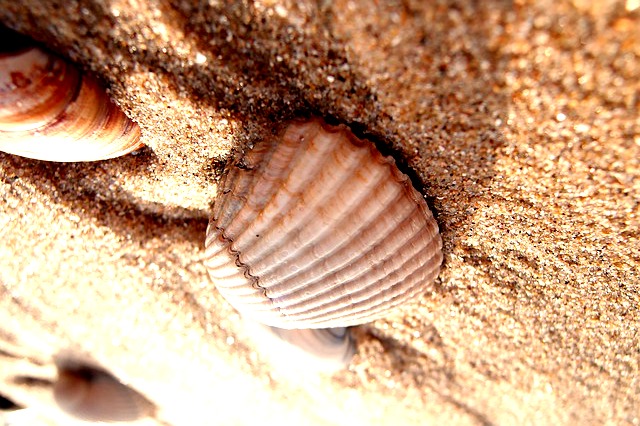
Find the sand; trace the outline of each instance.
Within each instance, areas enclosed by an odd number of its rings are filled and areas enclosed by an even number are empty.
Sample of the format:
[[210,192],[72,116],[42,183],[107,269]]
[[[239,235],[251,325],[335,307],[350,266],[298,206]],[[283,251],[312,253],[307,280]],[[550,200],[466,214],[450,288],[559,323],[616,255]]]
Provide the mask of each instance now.
[[[48,424],[73,424],[58,411],[50,393],[55,357],[71,357],[97,363],[158,405],[155,415],[139,424],[206,425],[289,424],[328,425],[375,425],[640,424],[640,271],[640,6],[635,0],[609,2],[567,1],[315,1],[210,2],[168,1],[0,1],[0,21],[40,41],[102,79],[117,103],[141,126],[146,147],[132,155],[98,163],[56,164],[0,154],[0,393]],[[358,328],[358,352],[348,369],[331,375],[292,373],[273,367],[251,339],[237,313],[217,294],[201,263],[205,229],[224,161],[259,139],[280,129],[289,118],[311,116],[346,124],[396,158],[426,197],[442,230],[445,258],[442,271],[433,288],[389,317]]]

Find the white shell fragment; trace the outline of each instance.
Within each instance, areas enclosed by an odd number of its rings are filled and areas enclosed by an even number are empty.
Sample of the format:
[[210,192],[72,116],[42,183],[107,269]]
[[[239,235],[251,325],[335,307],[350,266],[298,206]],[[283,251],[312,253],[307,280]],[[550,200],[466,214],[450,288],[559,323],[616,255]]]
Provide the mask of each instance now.
[[103,160],[123,155],[142,147],[139,126],[129,119],[110,99],[104,89],[94,77],[82,73],[72,64],[38,47],[31,40],[0,27],[0,36],[7,39],[0,49],[0,151],[35,159],[64,162]]
[[285,329],[345,327],[369,322],[387,314],[390,309],[427,290],[437,275],[442,261],[441,242],[437,225],[424,199],[413,187],[408,177],[398,170],[393,159],[382,155],[371,142],[356,138],[346,126],[331,126],[318,119],[304,122],[292,122],[280,136],[261,141],[241,159],[232,165],[221,184],[207,232],[205,262],[212,280],[223,296],[242,314],[265,324]]
[[82,420],[96,422],[119,422],[132,421],[150,415],[156,407],[140,394],[122,383],[104,371],[86,367],[58,367],[58,376],[53,389],[54,397],[59,406],[69,414]]

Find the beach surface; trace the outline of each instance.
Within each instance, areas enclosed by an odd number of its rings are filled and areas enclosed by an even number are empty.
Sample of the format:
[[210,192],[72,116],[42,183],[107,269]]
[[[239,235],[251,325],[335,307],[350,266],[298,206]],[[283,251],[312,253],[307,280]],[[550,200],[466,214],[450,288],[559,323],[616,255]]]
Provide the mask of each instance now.
[[[144,148],[124,157],[93,163],[51,163],[0,154],[0,394],[50,426],[74,424],[58,410],[51,394],[56,359],[67,357],[97,364],[156,404],[157,411],[140,425],[552,425],[640,425],[640,4],[636,1],[371,1],[367,0],[275,1],[0,0],[0,21],[98,76],[124,112],[141,126]],[[206,227],[225,162],[258,140],[281,130],[290,119],[316,117],[350,126],[358,136],[372,140],[407,171],[433,211],[443,236],[444,263],[438,279],[428,291],[383,319],[356,328],[358,351],[348,368],[330,375],[273,366],[240,317],[217,293],[201,261]]]

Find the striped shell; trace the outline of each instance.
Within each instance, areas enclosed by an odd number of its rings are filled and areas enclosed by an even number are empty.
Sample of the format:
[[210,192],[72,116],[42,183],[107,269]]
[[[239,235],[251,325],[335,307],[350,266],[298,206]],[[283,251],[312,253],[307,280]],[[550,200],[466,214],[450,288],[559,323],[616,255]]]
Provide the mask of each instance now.
[[223,296],[242,314],[265,324],[286,329],[344,327],[365,323],[384,316],[389,310],[429,288],[438,273],[442,259],[441,242],[437,225],[423,198],[412,186],[408,177],[398,170],[392,158],[383,156],[371,142],[356,138],[346,126],[330,126],[319,120],[293,122],[278,136],[259,142],[247,155],[230,166],[214,204],[214,213],[207,230],[205,262],[212,280]]
[[319,329],[297,329],[287,330],[274,327],[270,327],[270,331],[280,339],[296,347],[317,358],[326,362],[332,362],[341,365],[348,365],[355,352],[355,343],[348,329],[344,327]]
[[8,39],[0,49],[0,151],[36,159],[65,162],[102,160],[126,154],[141,147],[139,127],[127,117],[109,98],[104,89],[94,77],[83,74],[72,64],[36,46],[29,39],[3,29],[0,34]]
[[259,350],[260,356],[265,358],[280,373],[293,374],[296,381],[296,374],[332,373],[346,367],[351,361],[356,352],[356,344],[350,328],[302,329],[294,329],[288,330],[268,326],[249,320],[244,320],[244,330]]
[[73,416],[86,421],[109,422],[132,421],[149,415],[156,409],[153,404],[137,392],[121,383],[112,376],[105,372],[94,368],[77,367],[58,367],[58,377],[53,388],[54,397],[60,408]]

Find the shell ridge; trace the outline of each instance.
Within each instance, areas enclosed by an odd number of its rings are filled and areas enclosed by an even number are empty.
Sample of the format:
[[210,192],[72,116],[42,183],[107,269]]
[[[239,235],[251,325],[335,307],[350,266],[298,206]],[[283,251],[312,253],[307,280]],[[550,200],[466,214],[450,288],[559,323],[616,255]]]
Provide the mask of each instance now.
[[[380,291],[380,289],[375,285],[379,283],[379,280],[367,286],[361,287],[352,293],[344,294],[350,299],[345,299],[345,297],[329,301],[333,304],[338,306],[333,306],[328,303],[318,304],[313,308],[290,313],[289,317],[298,317],[302,318],[305,315],[310,314],[327,316],[333,311],[337,311],[357,305],[360,300],[353,297],[358,295],[362,296],[371,291]],[[403,288],[407,287],[406,279],[422,270],[428,271],[433,268],[433,263],[440,263],[440,252],[435,252],[427,262],[420,266],[412,269],[408,271],[406,276],[398,278],[398,274],[405,269],[400,267],[396,269],[394,273],[396,277],[391,285],[385,286],[381,291],[393,291],[401,293]],[[407,262],[411,262],[415,257],[407,260]],[[372,303],[376,299],[369,299]],[[367,300],[360,297],[363,302]],[[436,241],[435,245],[437,249],[438,245]],[[383,280],[389,278],[383,276]]]
[[387,313],[396,308],[405,301],[415,297],[424,290],[417,286],[406,291],[405,295],[400,295],[383,303],[373,306],[368,306],[356,307],[358,310],[350,311],[348,307],[340,312],[334,317],[325,318],[322,314],[312,319],[299,320],[295,319],[295,324],[304,324],[304,326],[313,329],[330,327],[334,324],[338,323],[347,326],[352,326],[372,321],[379,318],[381,313]]
[[[374,243],[384,237],[383,233],[389,228],[388,222],[377,220],[383,215],[390,211],[396,211],[400,214],[404,214],[400,208],[407,205],[399,202],[401,194],[396,194],[390,202],[391,207],[387,210],[386,205],[380,204],[378,208],[361,209],[367,213],[367,217],[357,216],[355,211],[350,211],[341,221],[336,224],[337,229],[355,219],[356,225],[346,237],[338,240],[335,232],[331,232],[313,246],[308,246],[303,254],[310,254],[312,259],[307,265],[296,270],[283,273],[283,267],[282,263],[272,270],[266,270],[272,275],[276,275],[277,271],[282,272],[278,274],[277,284],[274,280],[273,287],[269,286],[271,291],[277,291],[278,286],[286,286],[290,280],[297,276],[308,273],[319,266],[323,259],[327,261],[334,260],[336,256],[342,259],[342,264],[352,261],[355,257],[345,252],[354,242],[353,237],[358,234],[366,236],[365,240]],[[356,240],[356,246],[364,244],[363,238]],[[381,226],[384,228],[376,235],[373,230]],[[330,270],[327,270],[325,275],[333,271],[336,266],[332,266]],[[322,253],[317,249],[321,244]]]
[[277,249],[281,245],[284,238],[280,237],[281,242],[279,246],[273,247],[270,243],[273,239],[273,235],[281,228],[283,223],[292,213],[300,210],[300,204],[304,205],[305,193],[302,189],[309,191],[309,187],[313,187],[313,185],[318,185],[314,182],[321,180],[322,173],[326,173],[325,162],[331,157],[327,155],[336,149],[336,144],[318,143],[314,138],[308,142],[311,143],[316,142],[315,146],[320,152],[324,152],[319,162],[309,170],[303,170],[306,172],[304,180],[305,186],[294,192],[296,196],[291,198],[286,204],[284,209],[280,209],[272,218],[267,231],[261,234],[261,239],[254,244],[251,248],[251,252],[244,254],[254,259],[259,257],[266,251]]
[[[396,306],[422,292],[427,290],[419,284],[424,282],[433,280],[437,276],[441,259],[436,255],[422,268],[412,272],[411,276],[415,277],[415,281],[410,281],[403,291],[397,288],[389,288],[379,293],[381,301],[374,305],[365,303],[369,300],[365,300],[352,304],[348,304],[332,311],[326,312],[322,312],[306,317],[290,318],[293,322],[302,326],[313,328],[320,328],[329,327],[333,324],[339,323],[345,326],[355,325],[361,322],[367,322],[373,319],[377,313],[385,311]],[[434,269],[433,264],[437,264]],[[347,315],[339,315],[345,313]]]
[[[295,255],[292,251],[287,257],[274,258],[275,254],[273,250],[261,260],[265,267],[259,271],[261,275],[276,274],[280,267],[290,260],[294,260],[314,249],[321,243],[328,239],[336,238],[340,235],[341,239],[329,253],[336,250],[348,242],[348,236],[343,236],[334,232],[334,229],[341,229],[342,224],[349,221],[354,214],[362,207],[363,200],[372,199],[371,192],[381,192],[385,185],[379,183],[385,179],[384,173],[379,173],[375,178],[370,180],[365,187],[367,191],[361,191],[355,190],[357,195],[348,197],[346,202],[342,203],[343,208],[334,210],[334,214],[340,215],[333,222],[331,226],[317,227],[317,229],[312,235],[297,235],[295,241],[301,240],[299,244],[295,246],[296,250]],[[358,223],[357,228],[354,232],[361,229],[373,220],[370,216]],[[316,263],[312,261],[307,267],[311,267]],[[390,189],[390,193],[389,198],[394,195]]]
[[[371,268],[360,268],[356,274],[346,279],[336,279],[331,286],[324,286],[321,279],[314,285],[307,286],[304,290],[306,295],[314,297],[314,303],[307,302],[303,307],[299,303],[285,304],[287,311],[295,315],[301,308],[306,310],[326,305],[339,303],[344,298],[358,293],[346,293],[352,288],[364,289],[375,286],[380,287],[381,282],[388,281],[384,288],[390,288],[398,284],[404,277],[398,279],[394,278],[400,271],[405,271],[409,263],[418,256],[422,255],[430,249],[434,239],[424,240],[424,235],[420,233],[414,233],[406,243],[404,238],[398,237],[394,242],[398,244],[384,251],[384,257],[369,259],[369,255],[384,244],[387,240],[380,242],[369,251],[363,254],[358,260],[366,265],[373,264]],[[399,252],[398,248],[404,244],[411,248]],[[367,287],[361,287],[360,282],[372,282]],[[385,266],[393,266],[393,270],[387,270]],[[335,293],[333,289],[340,289],[341,291]],[[406,220],[412,220],[413,216],[409,216]],[[412,244],[417,241],[421,244]],[[282,303],[279,299],[276,303]]]
[[213,257],[224,249],[224,245],[218,244],[219,236],[220,231],[216,227],[214,223],[210,221],[207,227],[207,235],[205,243],[206,248],[205,251],[205,257]]
[[[238,212],[246,205],[247,197],[253,189],[255,180],[259,178],[259,172],[265,167],[267,167],[271,159],[275,154],[274,150],[264,149],[269,146],[269,143],[264,146],[254,147],[253,155],[257,151],[263,153],[264,159],[262,164],[256,161],[256,164],[252,164],[253,160],[249,155],[242,159],[237,159],[233,160],[230,170],[226,175],[222,184],[224,191],[225,197],[217,197],[214,203],[214,211],[226,213],[224,215],[220,214],[216,217],[216,222],[217,226],[224,229],[228,228],[235,218]],[[226,208],[234,202],[232,209]]]
[[[243,175],[237,169],[233,168],[228,174],[223,184],[223,197],[218,197],[214,203],[214,215],[210,221],[216,229],[224,229],[231,221],[237,212],[246,201],[246,189],[251,181]],[[233,192],[231,187],[241,187],[240,192]]]
[[238,173],[236,168],[227,166],[225,168],[224,175],[219,185],[216,197],[213,204],[212,213],[208,226],[219,222],[219,218],[223,215],[223,208],[227,201],[228,195],[230,191],[229,187],[231,183],[236,181]]
[[[310,144],[314,137],[308,137],[306,138],[298,137],[298,145],[294,146],[291,157],[293,160],[289,162],[289,167],[281,169],[283,172],[287,172],[287,177],[279,180],[280,185],[279,187],[281,192],[284,187],[282,184],[288,181],[292,171],[304,161],[304,153],[299,153],[302,151]],[[253,209],[253,213],[250,217],[254,219],[264,217],[264,213],[271,205],[277,201],[276,198],[278,195],[278,185],[273,186],[274,191],[269,194],[269,198],[265,200],[264,205],[261,206],[260,210]],[[250,222],[247,226],[241,229],[236,237],[236,241],[244,241],[249,234],[258,235],[262,234],[262,230],[259,226],[256,230],[256,225]],[[313,179],[313,174],[309,173],[306,178],[309,180]]]
[[[253,195],[263,203],[259,204],[251,204],[247,199],[237,208],[236,213],[233,219],[229,221],[225,228],[233,234],[237,244],[243,246],[244,236],[247,230],[256,219],[260,217],[261,213],[277,193],[282,184],[282,179],[275,176],[269,176],[269,171],[270,167],[273,162],[283,162],[282,156],[288,159],[295,158],[300,146],[290,146],[283,144],[276,147],[273,140],[268,140],[255,147],[261,151],[266,151],[269,155],[264,163],[257,163],[255,170],[251,171],[252,178],[246,182],[245,194],[248,199]],[[288,170],[293,165],[289,162],[277,168],[282,173]],[[268,187],[260,189],[260,187],[268,184]],[[263,176],[259,176],[262,172]]]
[[[438,253],[439,242],[435,239],[431,239],[425,247],[420,247],[412,256],[408,256],[398,267],[386,274],[375,283],[392,278],[393,284],[388,286],[383,290],[393,291],[395,287],[405,284],[405,280],[413,274],[421,270],[421,268],[427,268],[428,272],[433,265],[433,261],[438,259]],[[374,283],[368,287],[363,287],[357,291],[348,294],[349,304],[357,304],[358,302],[365,301],[366,297],[361,296],[365,293],[368,292],[370,288],[374,287]],[[427,261],[416,267],[413,268],[407,267],[418,262],[420,255],[426,253],[431,253]],[[384,269],[382,262],[379,266],[380,269]],[[406,270],[411,272],[405,274]]]
[[235,257],[235,263],[237,267],[243,269],[243,275],[251,282],[251,286],[255,289],[262,293],[265,298],[270,300],[266,293],[266,289],[260,286],[259,282],[259,278],[251,274],[249,266],[245,264],[240,260],[240,256],[241,252],[233,248],[233,241],[230,237],[226,236],[224,231],[220,230],[220,237],[228,242],[228,249],[229,253]]
[[386,156],[379,152],[376,147],[372,142],[366,140],[364,141],[369,142],[373,157],[381,164],[387,166],[393,178],[402,185],[407,195],[418,204],[420,205],[423,212],[425,214],[429,217],[434,217],[423,196],[413,185],[411,178],[397,167],[397,161],[391,156]]
[[[314,208],[328,198],[343,185],[344,181],[350,178],[354,169],[358,166],[357,162],[351,161],[348,168],[349,172],[339,175],[324,167],[321,169],[324,175],[329,175],[332,180],[323,184],[322,176],[316,180],[303,196],[293,209],[289,211],[285,215],[281,216],[277,223],[270,229],[268,235],[272,235],[284,228],[287,231],[280,234],[278,245],[265,247],[264,245],[252,247],[252,258],[262,258],[273,251],[278,249],[287,242],[288,238],[302,226],[306,225],[311,217],[315,214]],[[357,158],[361,158],[364,154],[359,152]],[[318,193],[314,190],[319,185]]]
[[[321,281],[325,281],[331,276],[335,276],[346,268],[352,269],[359,268],[358,274],[350,278],[354,279],[367,271],[368,264],[376,259],[370,259],[370,253],[378,254],[381,257],[375,261],[382,261],[386,258],[396,256],[396,251],[405,243],[407,238],[414,238],[421,234],[412,232],[408,225],[415,220],[416,207],[410,204],[406,210],[402,210],[393,216],[393,221],[388,220],[383,222],[383,230],[388,230],[403,229],[404,233],[392,232],[390,237],[383,231],[377,234],[373,231],[377,230],[377,226],[372,228],[373,239],[368,239],[362,244],[368,246],[369,250],[359,250],[360,243],[353,249],[353,240],[350,245],[345,246],[344,251],[350,250],[352,254],[343,256],[343,253],[339,253],[340,257],[335,260],[333,256],[322,260],[326,263],[321,267],[327,272],[319,275],[313,281],[307,281],[304,285],[308,286],[307,291],[317,287]],[[388,246],[386,253],[379,249],[384,246]],[[297,285],[292,291],[297,291]],[[290,293],[281,293],[285,296]]]
[[403,301],[406,294],[416,288],[418,292],[424,290],[422,283],[430,280],[437,276],[439,263],[441,259],[439,255],[435,254],[431,259],[419,268],[413,271],[402,280],[398,281],[394,286],[390,287],[376,293],[375,304],[360,292],[367,292],[367,288],[358,291],[362,297],[358,300],[354,300],[337,307],[333,307],[329,310],[322,310],[310,311],[298,316],[295,320],[314,322],[314,320],[319,318],[335,321],[341,318],[340,314],[345,312],[352,316],[364,311],[368,316],[375,310],[377,306],[383,307],[395,303],[394,301],[399,300],[399,303]]
[[[272,302],[273,302],[267,293],[267,289],[261,285],[259,277],[251,272],[251,266],[247,263],[241,260],[242,252],[241,250],[234,248],[234,241],[220,226],[216,226],[217,229],[221,238],[228,242],[228,250],[235,258],[235,263],[238,268],[242,268],[245,277],[251,282],[251,286],[262,294],[264,298]],[[307,138],[309,145],[316,138]],[[318,169],[323,171],[323,166]],[[281,316],[285,314],[281,312]],[[279,308],[276,309],[280,312]]]
[[[320,266],[325,270],[323,274],[315,276],[314,279],[304,281],[293,286],[292,281],[301,278],[302,273],[311,274],[310,270],[300,272],[291,278],[275,284],[268,289],[273,292],[278,292],[278,298],[286,297],[292,293],[297,292],[300,287],[317,285],[322,281],[344,269],[354,267],[362,258],[367,252],[352,250],[353,241],[349,241],[344,246],[333,255],[323,259],[319,259],[318,262],[325,262]],[[374,239],[368,240],[369,244],[374,246],[382,243],[387,235],[381,232],[373,235]],[[404,221],[410,219],[413,211],[410,209],[403,212],[404,216],[396,216],[400,224]],[[393,229],[396,223],[387,221],[380,221],[385,225],[383,229]],[[345,251],[350,253],[342,255]],[[284,292],[285,287],[289,290]],[[399,202],[395,205],[402,205]],[[381,210],[381,214],[386,213]]]

